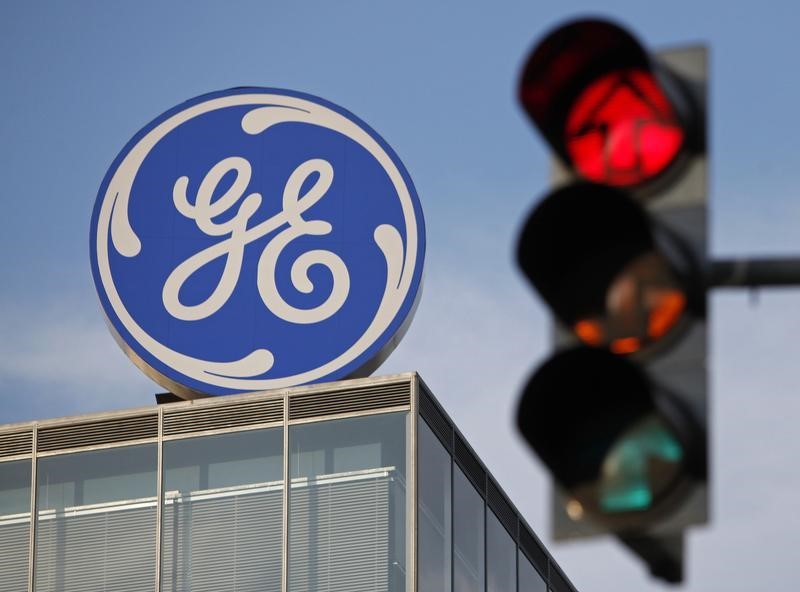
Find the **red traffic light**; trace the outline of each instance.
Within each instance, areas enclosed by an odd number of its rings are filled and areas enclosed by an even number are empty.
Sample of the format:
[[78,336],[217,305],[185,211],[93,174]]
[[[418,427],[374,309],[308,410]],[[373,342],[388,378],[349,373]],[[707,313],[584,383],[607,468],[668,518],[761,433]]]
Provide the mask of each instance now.
[[522,270],[564,326],[586,345],[606,348],[617,354],[633,354],[667,346],[674,342],[695,316],[704,314],[695,262],[680,239],[654,222],[640,206],[619,189],[592,183],[576,183],[562,187],[551,193],[534,208],[523,226],[517,247],[517,260]]
[[688,96],[669,75],[651,60],[637,40],[621,27],[604,21],[576,21],[557,29],[535,48],[525,66],[519,90],[522,105],[555,151],[572,170],[586,180],[623,188],[639,188],[659,179],[679,162],[691,141],[691,111]]
[[564,141],[566,150],[576,170],[585,178],[595,182],[617,186],[634,186],[655,178],[670,166],[679,154],[684,144],[685,134],[669,102],[651,73],[638,69],[626,69],[609,73],[591,83],[576,99],[565,121]]

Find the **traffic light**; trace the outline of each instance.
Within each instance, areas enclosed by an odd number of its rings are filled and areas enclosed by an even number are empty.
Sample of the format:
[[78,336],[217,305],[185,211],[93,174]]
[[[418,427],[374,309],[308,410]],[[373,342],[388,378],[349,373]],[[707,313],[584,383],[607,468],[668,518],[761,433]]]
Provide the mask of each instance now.
[[624,28],[604,20],[578,20],[559,27],[534,48],[524,67],[519,90],[520,103],[555,155],[556,188],[538,203],[523,226],[516,251],[520,268],[555,316],[557,353],[535,371],[522,393],[518,414],[519,430],[555,478],[554,535],[558,540],[612,532],[644,559],[655,576],[674,582],[682,579],[682,534],[687,525],[707,522],[706,285],[706,50],[695,46],[652,55]]

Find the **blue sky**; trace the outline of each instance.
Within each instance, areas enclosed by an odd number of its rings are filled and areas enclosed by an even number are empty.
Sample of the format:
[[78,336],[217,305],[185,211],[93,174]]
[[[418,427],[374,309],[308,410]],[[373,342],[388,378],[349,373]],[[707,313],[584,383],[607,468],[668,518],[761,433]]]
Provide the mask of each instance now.
[[[419,370],[535,529],[549,542],[547,478],[511,430],[514,400],[525,375],[549,352],[547,314],[514,269],[511,254],[520,219],[547,187],[548,153],[514,101],[519,66],[536,39],[562,20],[584,14],[605,15],[631,27],[650,48],[702,41],[711,47],[711,254],[800,254],[799,145],[798,10],[792,3],[680,3],[606,2],[602,7],[582,2],[311,2],[260,2],[5,2],[0,5],[0,165],[2,221],[0,253],[0,423],[146,405],[160,388],[142,375],[119,350],[104,325],[90,273],[88,252],[89,216],[106,168],[132,135],[164,110],[201,93],[242,85],[288,88],[321,96],[351,110],[380,133],[398,153],[413,178],[425,212],[429,240],[424,293],[411,331],[378,373]],[[800,412],[800,370],[794,359],[800,319],[797,290],[760,291],[756,302],[745,291],[713,295],[710,319],[714,512],[712,525],[690,536],[687,590],[785,589],[794,576],[800,519],[794,509],[800,476],[795,468],[800,439],[793,420]],[[639,590],[649,582],[637,563],[610,541],[550,546],[579,589]]]

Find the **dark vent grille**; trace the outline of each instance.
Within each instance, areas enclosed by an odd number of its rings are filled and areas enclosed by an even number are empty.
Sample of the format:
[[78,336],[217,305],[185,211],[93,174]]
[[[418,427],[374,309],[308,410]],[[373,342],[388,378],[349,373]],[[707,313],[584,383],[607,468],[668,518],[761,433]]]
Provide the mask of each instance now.
[[289,401],[289,419],[291,420],[363,411],[407,405],[410,403],[410,382],[403,382],[361,387],[326,393],[313,393],[290,396]]
[[149,438],[156,438],[158,434],[158,415],[151,415],[104,420],[74,425],[60,426],[40,429],[38,433],[38,451],[43,452],[63,449],[84,447]]
[[543,577],[546,579],[548,574],[548,556],[532,534],[528,530],[524,525],[520,524],[519,540],[520,546],[527,557]]
[[573,587],[568,582],[558,568],[553,564],[549,574],[550,578],[550,589],[554,592],[573,592]]
[[482,496],[485,496],[485,486],[486,474],[479,462],[457,432],[454,439],[454,456],[467,477],[472,481]]
[[274,399],[265,401],[243,402],[229,405],[183,409],[172,411],[165,411],[163,420],[164,424],[164,435],[172,435],[209,430],[228,428],[274,422],[281,422],[283,418],[283,399]]
[[421,415],[432,430],[443,444],[447,450],[452,452],[452,439],[453,429],[451,425],[440,411],[427,390],[420,384],[419,406]]
[[23,454],[32,454],[32,431],[0,435],[0,457],[6,457]]
[[494,512],[497,517],[511,535],[516,542],[517,539],[517,530],[518,520],[517,515],[510,503],[499,489],[492,479],[487,479],[487,499],[489,506]]

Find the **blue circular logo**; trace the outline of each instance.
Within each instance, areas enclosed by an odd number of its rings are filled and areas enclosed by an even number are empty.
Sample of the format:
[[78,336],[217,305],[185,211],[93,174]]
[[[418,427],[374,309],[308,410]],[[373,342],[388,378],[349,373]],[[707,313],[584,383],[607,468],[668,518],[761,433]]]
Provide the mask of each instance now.
[[173,108],[146,126],[129,142],[111,166],[98,193],[91,224],[91,262],[95,284],[112,332],[133,361],[162,386],[180,395],[223,394],[279,388],[369,374],[391,351],[411,321],[420,290],[425,247],[423,214],[410,177],[394,152],[375,132],[349,112],[326,101],[297,92],[258,88],[239,88],[201,96]]

